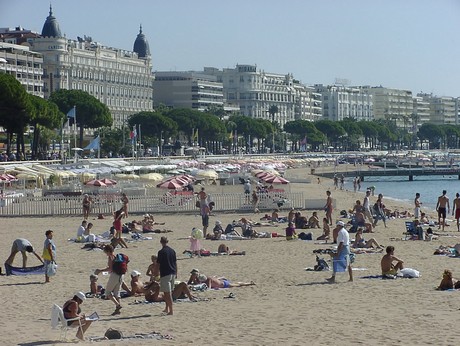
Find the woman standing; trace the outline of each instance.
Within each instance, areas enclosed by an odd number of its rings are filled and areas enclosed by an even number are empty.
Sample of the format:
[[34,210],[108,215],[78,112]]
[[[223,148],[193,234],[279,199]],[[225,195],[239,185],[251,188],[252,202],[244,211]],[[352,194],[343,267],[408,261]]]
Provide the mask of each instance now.
[[375,218],[373,225],[373,227],[375,227],[379,219],[383,219],[382,220],[386,229],[386,224],[385,207],[383,203],[383,194],[379,194],[376,202],[374,205],[374,210],[376,215]]
[[116,244],[121,244],[119,245],[126,248],[128,247],[126,243],[122,238],[122,224],[121,220],[125,214],[124,213],[123,208],[118,210],[114,213],[114,219],[113,226],[115,230],[114,238],[116,239],[116,242],[114,246],[115,248]]
[[53,240],[52,241],[53,235],[53,231],[48,229],[45,233],[46,237],[44,244],[44,247],[42,256],[44,261],[45,267],[45,283],[50,282],[49,277],[55,274],[55,268],[53,268],[56,264],[55,260],[56,258],[56,247]]
[[122,197],[121,199],[122,205],[122,209],[124,213],[124,217],[127,218],[128,216],[128,206],[129,200],[126,194],[124,193],[122,193]]

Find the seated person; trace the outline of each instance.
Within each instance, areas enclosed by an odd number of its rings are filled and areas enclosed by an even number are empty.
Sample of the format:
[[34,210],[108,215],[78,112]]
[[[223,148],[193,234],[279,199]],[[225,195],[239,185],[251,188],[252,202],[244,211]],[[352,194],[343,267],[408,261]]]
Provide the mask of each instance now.
[[247,219],[243,217],[240,221],[241,221],[241,223],[242,233],[243,237],[252,238],[256,236],[257,232],[254,231],[251,224]]
[[90,277],[90,294],[93,295],[99,295],[103,294],[105,290],[104,289],[102,285],[97,285],[98,277],[99,276],[95,274],[91,274]]
[[427,213],[423,213],[422,211],[420,221],[421,224],[429,224],[430,222],[426,214]]
[[222,235],[224,232],[223,227],[222,229],[222,224],[220,221],[216,221],[213,229],[213,233],[211,239],[216,240],[220,240]]
[[238,223],[234,220],[232,223],[227,225],[224,232],[227,235],[236,236],[241,237],[241,236],[238,231],[235,230],[235,227],[238,227]]
[[190,285],[195,285],[199,284],[206,283],[209,289],[213,288],[217,289],[218,288],[228,288],[248,286],[254,285],[256,284],[252,281],[249,283],[244,282],[230,283],[226,278],[220,277],[209,277],[199,273],[198,269],[194,269],[191,273],[188,283]]
[[131,295],[135,295],[136,296],[145,294],[146,290],[145,291],[144,285],[140,278],[141,273],[137,270],[133,270],[131,273]]
[[369,233],[373,233],[373,228],[372,223],[366,222],[366,220],[363,212],[361,211],[357,211],[355,214],[355,218],[357,226],[360,227],[365,227],[365,232]]
[[452,271],[446,269],[443,274],[443,277],[441,282],[437,290],[447,290],[451,289],[458,288],[457,286],[459,286],[459,282],[453,278],[453,276]]
[[[164,302],[164,297],[162,292],[160,292],[160,286],[158,282],[154,281],[149,283],[145,287],[145,299],[150,302]],[[192,301],[196,301],[196,298],[191,294],[190,290],[185,282],[182,282],[176,285],[172,293],[172,297],[174,300],[178,299],[182,299],[188,297]]]
[[372,238],[366,241],[363,237],[363,230],[362,228],[358,228],[355,236],[355,240],[352,245],[353,248],[382,248],[374,238]]
[[271,217],[271,221],[274,222],[279,222],[279,213],[278,215],[279,210],[277,209],[275,209],[272,213]]
[[355,205],[354,204],[352,211],[351,209],[351,213],[362,212],[363,210],[363,206],[362,208],[361,202],[360,200],[356,200]]
[[295,228],[298,229],[304,229],[308,228],[308,221],[307,217],[302,216],[300,212],[296,212],[295,215]]
[[316,239],[319,240],[328,240],[330,236],[330,229],[327,218],[323,218],[323,234]]
[[156,255],[152,255],[151,258],[152,263],[149,266],[146,273],[147,276],[150,276],[150,281],[160,281],[160,274],[159,267],[159,263],[157,263],[157,257]]
[[[392,246],[387,246],[386,249],[386,253],[383,257],[381,261],[381,267],[382,275],[395,275],[399,272],[397,271],[404,268],[404,262],[400,259],[395,256],[394,255],[394,247]],[[396,261],[396,264],[392,263]]]
[[[70,319],[79,318],[79,320],[69,321],[67,326],[73,326],[78,327],[76,337],[81,340],[84,340],[84,334],[91,324],[91,321],[86,321],[85,315],[81,313],[80,305],[86,300],[86,295],[82,292],[77,292],[73,297],[73,298],[69,300],[64,304],[62,308],[64,315],[65,319]],[[79,327],[81,323],[81,328]]]
[[86,229],[87,225],[87,221],[85,220],[84,219],[79,227],[78,226],[77,233],[77,242],[78,240],[78,239],[82,239],[84,236]]
[[285,230],[286,238],[286,240],[291,240],[296,238],[296,232],[294,226],[295,225],[291,222],[289,222],[288,226]]
[[308,220],[308,228],[320,228],[319,219],[317,215],[317,214],[316,210]]

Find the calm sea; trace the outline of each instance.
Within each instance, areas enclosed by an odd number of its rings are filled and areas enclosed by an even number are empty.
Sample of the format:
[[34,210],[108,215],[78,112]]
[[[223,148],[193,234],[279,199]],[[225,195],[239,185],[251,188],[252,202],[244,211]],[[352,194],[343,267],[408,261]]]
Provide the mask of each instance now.
[[[421,194],[421,200],[425,208],[435,209],[438,197],[442,194],[442,190],[447,190],[447,195],[449,198],[451,206],[456,193],[460,191],[460,182],[457,175],[451,176],[426,176],[414,177],[414,181],[408,181],[408,177],[366,177],[366,179],[361,185],[361,190],[363,193],[368,186],[375,186],[375,195],[382,193],[385,198],[390,198],[404,201],[413,205],[416,191]],[[353,190],[352,178],[348,178],[345,185],[348,190]]]

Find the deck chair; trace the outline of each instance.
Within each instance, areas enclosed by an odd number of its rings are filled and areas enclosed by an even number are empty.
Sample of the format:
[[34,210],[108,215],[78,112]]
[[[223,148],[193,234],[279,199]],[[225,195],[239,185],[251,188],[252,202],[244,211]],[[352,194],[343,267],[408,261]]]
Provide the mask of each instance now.
[[[59,305],[55,304],[54,304],[52,308],[51,315],[51,327],[54,329],[59,329],[61,334],[60,335],[61,340],[67,338],[67,331],[71,328],[75,328],[79,327],[82,331],[82,327],[80,317],[68,319],[65,318],[63,310]],[[69,327],[68,322],[73,321],[77,321],[78,319],[79,323],[80,324],[70,326]]]
[[405,240],[411,239],[415,237],[416,235],[418,238],[418,232],[416,229],[413,221],[405,221],[405,223],[406,231],[404,232],[405,238]]

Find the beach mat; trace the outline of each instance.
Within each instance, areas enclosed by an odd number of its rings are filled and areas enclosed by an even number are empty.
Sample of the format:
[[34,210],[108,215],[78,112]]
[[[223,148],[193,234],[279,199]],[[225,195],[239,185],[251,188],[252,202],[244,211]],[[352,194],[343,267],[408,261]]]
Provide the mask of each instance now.
[[21,268],[23,267],[15,267],[11,266],[6,263],[5,262],[6,275],[43,275],[45,274],[44,265],[42,265],[31,267]]

